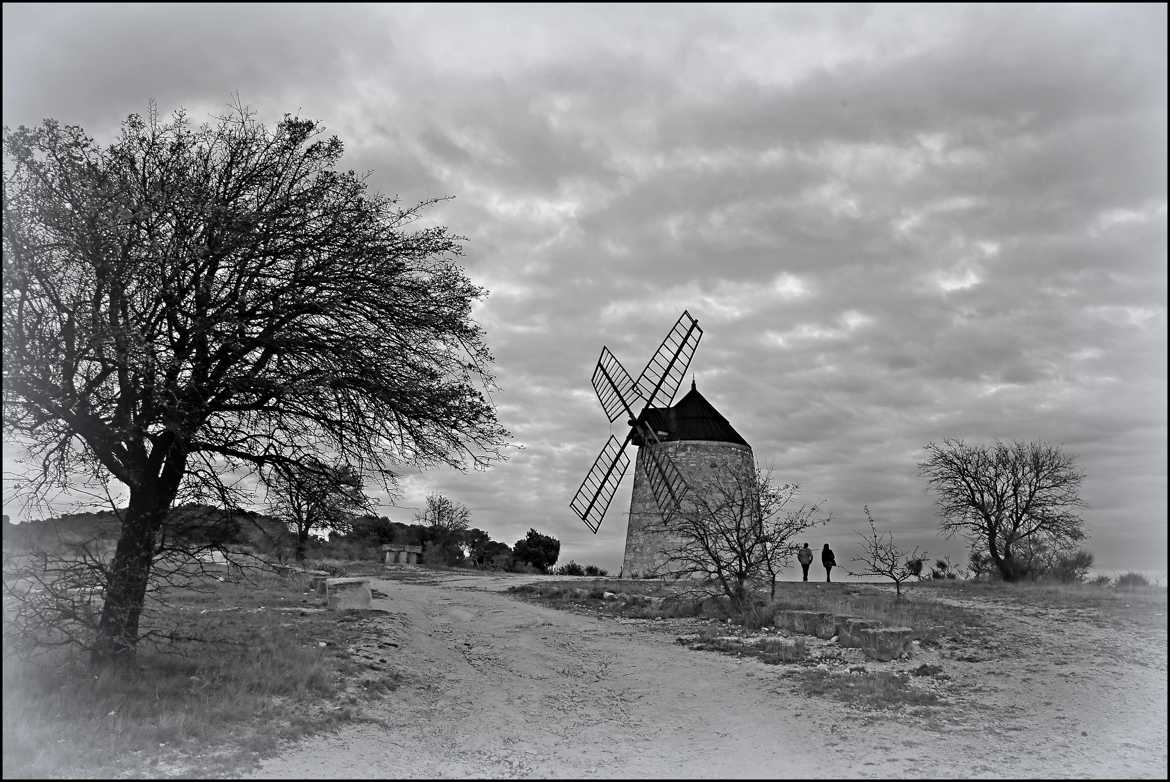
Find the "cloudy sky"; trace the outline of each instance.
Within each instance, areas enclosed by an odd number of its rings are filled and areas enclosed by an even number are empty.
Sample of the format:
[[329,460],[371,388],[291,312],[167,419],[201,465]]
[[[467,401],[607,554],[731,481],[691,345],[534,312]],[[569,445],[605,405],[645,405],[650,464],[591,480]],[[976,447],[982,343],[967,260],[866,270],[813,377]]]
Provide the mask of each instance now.
[[498,415],[524,448],[488,472],[431,472],[407,477],[386,515],[407,522],[428,492],[439,491],[471,507],[474,524],[511,543],[533,526],[562,540],[562,558],[618,569],[629,499],[629,477],[596,537],[571,513],[567,503],[610,430],[588,382],[603,343],[636,373],[684,308],[697,317],[706,332],[692,365],[699,387],[783,480],[799,483],[805,500],[827,499],[834,521],[809,542],[830,541],[843,565],[855,554],[865,506],[902,541],[965,560],[963,542],[939,537],[934,502],[916,468],[925,443],[946,438],[1047,440],[1079,457],[1089,542],[1101,568],[1165,569],[1167,510],[1167,13],[1164,5],[1094,7],[600,6],[3,5],[3,122],[11,127],[51,116],[101,136],[153,99],[164,114],[182,106],[198,118],[223,110],[235,94],[269,120],[288,112],[320,120],[346,143],[346,167],[372,171],[371,186],[408,202],[454,195],[430,214],[467,238],[465,266],[492,294],[476,312],[496,357]]

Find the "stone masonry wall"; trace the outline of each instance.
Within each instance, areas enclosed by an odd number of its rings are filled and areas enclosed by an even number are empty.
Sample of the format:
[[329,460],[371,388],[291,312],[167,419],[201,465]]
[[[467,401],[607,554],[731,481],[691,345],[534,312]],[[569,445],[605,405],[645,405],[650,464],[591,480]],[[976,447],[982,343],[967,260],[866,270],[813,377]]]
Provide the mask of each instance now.
[[[624,578],[637,578],[658,573],[666,561],[666,552],[677,545],[677,538],[662,530],[661,518],[648,481],[645,451],[647,446],[638,448],[622,572]],[[708,441],[674,441],[648,446],[662,449],[674,462],[692,489],[710,484],[714,477],[729,470],[754,470],[754,457],[750,447],[735,443]]]

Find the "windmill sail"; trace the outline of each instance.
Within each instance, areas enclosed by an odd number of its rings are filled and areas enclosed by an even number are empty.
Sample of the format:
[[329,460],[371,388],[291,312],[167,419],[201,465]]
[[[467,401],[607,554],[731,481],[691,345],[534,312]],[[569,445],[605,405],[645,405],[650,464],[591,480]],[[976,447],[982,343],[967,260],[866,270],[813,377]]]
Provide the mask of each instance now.
[[685,310],[635,381],[608,347],[604,347],[592,376],[592,385],[611,424],[624,414],[634,426],[623,443],[611,436],[590,468],[570,503],[572,509],[595,534],[630,463],[623,450],[640,428],[641,445],[647,450],[646,468],[650,489],[663,518],[669,518],[677,511],[687,489],[683,475],[665,452],[655,446],[659,441],[653,429],[644,423],[638,423],[650,407],[668,407],[679,387],[703,333],[697,321]]
[[602,407],[611,423],[624,414],[630,418],[635,417],[645,404],[644,396],[633,379],[620,362],[607,347],[604,347],[592,377],[592,383]]
[[681,383],[703,333],[697,321],[685,310],[637,379],[636,384],[647,400],[646,406],[654,408],[668,407]]
[[624,446],[612,434],[591,467],[569,505],[579,517],[596,533],[617,488],[629,465],[629,459],[624,453]]
[[679,508],[687,488],[685,479],[672,459],[653,444],[648,443],[643,447],[647,456],[646,465],[649,486],[663,520],[668,523]]

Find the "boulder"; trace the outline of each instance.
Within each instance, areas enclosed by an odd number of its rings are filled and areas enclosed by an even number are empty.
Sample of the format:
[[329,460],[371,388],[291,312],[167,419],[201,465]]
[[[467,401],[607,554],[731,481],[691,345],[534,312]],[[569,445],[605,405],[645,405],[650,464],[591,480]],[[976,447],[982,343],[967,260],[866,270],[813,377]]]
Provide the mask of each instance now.
[[368,578],[329,578],[324,581],[325,594],[328,608],[334,611],[353,609],[370,609],[371,591]]

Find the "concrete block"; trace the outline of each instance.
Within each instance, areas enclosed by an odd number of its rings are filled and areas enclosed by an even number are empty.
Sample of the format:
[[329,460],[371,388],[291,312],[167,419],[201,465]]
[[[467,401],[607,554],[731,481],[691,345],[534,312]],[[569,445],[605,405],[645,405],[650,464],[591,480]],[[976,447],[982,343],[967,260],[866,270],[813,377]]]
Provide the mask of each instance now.
[[878,660],[892,660],[898,658],[902,653],[910,650],[912,628],[873,628],[862,630],[860,634],[862,638],[862,650],[868,658]]
[[330,578],[325,580],[325,592],[328,608],[334,611],[350,609],[370,609],[371,593],[368,578]]

